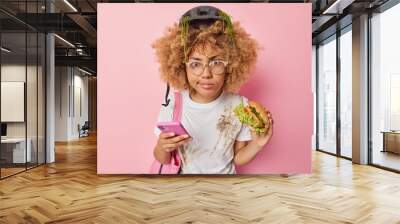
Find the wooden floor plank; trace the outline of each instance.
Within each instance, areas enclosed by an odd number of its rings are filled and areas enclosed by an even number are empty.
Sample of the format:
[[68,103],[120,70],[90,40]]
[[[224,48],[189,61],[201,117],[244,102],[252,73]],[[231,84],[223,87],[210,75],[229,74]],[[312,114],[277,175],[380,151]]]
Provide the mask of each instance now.
[[42,166],[0,181],[0,223],[154,223],[375,223],[400,223],[400,175],[373,167],[353,164],[349,161],[318,152],[313,152],[313,174],[281,175],[249,175],[214,177],[216,176],[156,177],[132,175],[96,175],[96,135],[76,141],[56,144],[56,163]]

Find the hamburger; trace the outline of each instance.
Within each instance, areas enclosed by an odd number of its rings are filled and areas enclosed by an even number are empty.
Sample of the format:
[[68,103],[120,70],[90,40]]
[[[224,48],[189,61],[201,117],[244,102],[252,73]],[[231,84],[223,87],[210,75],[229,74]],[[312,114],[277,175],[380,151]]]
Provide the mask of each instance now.
[[253,128],[254,131],[258,134],[266,134],[270,126],[270,122],[265,108],[260,104],[257,102],[253,101],[249,101],[249,102],[248,106],[246,106],[242,103],[237,106],[234,110],[235,114],[242,123],[248,125]]

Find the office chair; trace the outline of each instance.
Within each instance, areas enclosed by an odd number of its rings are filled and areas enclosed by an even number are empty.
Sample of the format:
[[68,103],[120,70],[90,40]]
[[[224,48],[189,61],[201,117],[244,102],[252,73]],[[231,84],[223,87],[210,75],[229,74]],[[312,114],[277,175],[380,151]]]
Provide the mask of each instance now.
[[85,121],[84,125],[81,127],[79,127],[81,125],[78,125],[79,132],[79,138],[82,137],[86,137],[90,134],[88,132],[90,128],[89,121]]

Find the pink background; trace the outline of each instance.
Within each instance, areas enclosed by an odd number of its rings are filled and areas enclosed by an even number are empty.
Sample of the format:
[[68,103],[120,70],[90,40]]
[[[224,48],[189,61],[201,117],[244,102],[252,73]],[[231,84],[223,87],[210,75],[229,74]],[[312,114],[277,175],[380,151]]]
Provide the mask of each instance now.
[[[159,79],[158,65],[151,44],[156,39],[162,35],[167,27],[178,21],[179,17],[192,7],[206,4],[152,4],[148,3],[118,4],[98,3],[98,139],[97,170],[99,174],[146,174],[153,159],[152,151],[157,139],[152,131],[164,97],[165,85]],[[311,83],[311,4],[267,4],[263,3],[229,4],[213,4],[209,4],[225,11],[232,16],[233,21],[240,21],[242,25],[262,46],[255,72],[251,80],[241,89],[241,94],[251,99],[258,100],[270,110],[274,119],[274,133],[270,142],[249,165],[237,167],[239,173],[263,174],[268,173],[311,173],[311,144],[313,124],[313,103]]]

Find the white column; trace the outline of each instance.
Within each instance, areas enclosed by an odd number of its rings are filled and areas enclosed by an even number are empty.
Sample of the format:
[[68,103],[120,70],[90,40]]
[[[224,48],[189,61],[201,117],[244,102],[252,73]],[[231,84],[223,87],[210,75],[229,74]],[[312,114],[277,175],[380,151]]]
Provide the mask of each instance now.
[[[55,147],[54,143],[55,127],[55,47],[54,34],[50,33],[46,35],[46,97],[46,163],[51,163],[55,162]],[[54,12],[54,7],[52,3],[48,0],[46,6],[47,8],[47,12]]]
[[352,29],[352,49],[353,53],[352,58],[353,65],[352,68],[353,72],[352,87],[352,93],[353,97],[352,104],[352,159],[354,163],[361,164],[368,164],[368,38],[368,15],[365,14],[353,20]]

